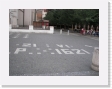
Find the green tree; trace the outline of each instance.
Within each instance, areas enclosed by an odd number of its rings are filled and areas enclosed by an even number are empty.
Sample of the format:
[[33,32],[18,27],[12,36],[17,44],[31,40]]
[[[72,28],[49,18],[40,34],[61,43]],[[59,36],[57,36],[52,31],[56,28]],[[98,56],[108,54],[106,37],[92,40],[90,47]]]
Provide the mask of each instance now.
[[49,9],[47,14],[45,18],[45,19],[49,20],[50,24],[53,25],[60,25],[61,28],[61,25],[64,25],[64,28],[66,28],[66,26],[72,26],[72,30],[73,29],[73,25],[78,24],[80,24],[85,25],[83,24],[87,25],[88,24],[93,25],[91,24],[96,25],[100,24],[99,23],[99,10],[97,9]]

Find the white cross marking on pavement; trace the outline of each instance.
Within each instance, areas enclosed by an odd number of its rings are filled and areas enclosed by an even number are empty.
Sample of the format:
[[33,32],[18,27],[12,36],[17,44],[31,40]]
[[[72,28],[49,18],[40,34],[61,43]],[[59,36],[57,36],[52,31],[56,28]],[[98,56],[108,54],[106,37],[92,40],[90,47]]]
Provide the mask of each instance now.
[[36,54],[40,54],[42,53],[38,53]]

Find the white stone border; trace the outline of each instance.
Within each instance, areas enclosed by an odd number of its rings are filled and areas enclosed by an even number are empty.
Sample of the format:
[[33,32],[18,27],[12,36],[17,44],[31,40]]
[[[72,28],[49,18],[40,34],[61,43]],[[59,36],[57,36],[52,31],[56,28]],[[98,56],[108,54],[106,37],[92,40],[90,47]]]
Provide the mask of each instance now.
[[33,25],[29,25],[29,30],[33,30]]
[[13,26],[9,25],[9,31],[12,32],[28,32],[32,33],[30,32],[39,33],[48,33],[53,34],[54,32],[54,27],[52,26],[50,26],[50,30],[33,30],[33,25],[29,25],[29,29],[12,29],[12,27]]

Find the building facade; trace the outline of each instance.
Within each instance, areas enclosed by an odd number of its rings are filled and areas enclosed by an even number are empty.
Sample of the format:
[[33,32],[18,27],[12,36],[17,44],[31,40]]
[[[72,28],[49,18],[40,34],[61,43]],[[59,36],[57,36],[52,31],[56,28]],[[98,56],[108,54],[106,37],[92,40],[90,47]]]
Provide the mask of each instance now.
[[35,9],[10,9],[9,12],[9,24],[13,25],[12,26],[12,27],[25,26],[33,25],[34,17],[35,13]]
[[33,23],[34,27],[42,27],[44,24],[44,26],[48,26],[49,25],[49,21],[48,20],[44,20],[44,16],[45,17],[47,13],[47,9],[37,9],[36,12],[36,19]]
[[35,27],[42,27],[43,25],[48,26],[49,25],[49,21],[48,20],[44,20],[44,16],[45,17],[47,13],[47,9],[10,9],[9,12],[9,24],[11,24],[13,28],[14,27],[19,27],[23,26],[23,27],[27,26],[32,25]]

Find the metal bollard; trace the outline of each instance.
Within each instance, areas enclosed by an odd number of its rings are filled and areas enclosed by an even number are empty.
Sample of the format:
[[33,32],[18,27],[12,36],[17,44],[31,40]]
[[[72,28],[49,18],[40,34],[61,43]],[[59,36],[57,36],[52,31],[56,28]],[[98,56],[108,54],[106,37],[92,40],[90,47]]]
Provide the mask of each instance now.
[[69,29],[68,31],[68,36],[69,34]]
[[91,68],[96,71],[99,71],[99,49],[100,48],[96,47],[94,49],[93,55]]
[[60,34],[62,34],[62,28],[60,31]]
[[42,28],[45,29],[45,25],[43,25]]
[[52,33],[53,35],[54,31],[54,26],[50,26],[50,33]]

